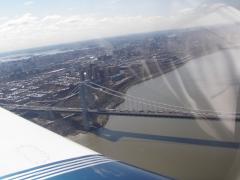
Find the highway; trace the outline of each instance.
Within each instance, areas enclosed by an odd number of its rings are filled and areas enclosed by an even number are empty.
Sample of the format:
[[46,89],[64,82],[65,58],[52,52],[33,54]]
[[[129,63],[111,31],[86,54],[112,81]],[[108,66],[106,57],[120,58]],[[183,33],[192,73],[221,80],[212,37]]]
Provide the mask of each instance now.
[[[195,113],[187,112],[189,113],[184,112],[168,111],[131,111],[127,110],[107,109],[103,109],[99,110],[95,109],[86,109],[87,113],[93,114],[106,115],[127,116],[149,117],[160,118],[172,118],[191,119],[210,120],[235,119],[236,121],[240,121],[240,116],[237,114],[230,115],[210,114],[205,114],[199,113],[193,112]],[[16,111],[16,110],[21,111],[39,111],[37,112],[45,111],[50,112],[69,113],[80,114],[85,110],[82,108],[76,108],[58,107],[38,106],[17,105],[1,104],[0,105],[0,106],[9,110]]]

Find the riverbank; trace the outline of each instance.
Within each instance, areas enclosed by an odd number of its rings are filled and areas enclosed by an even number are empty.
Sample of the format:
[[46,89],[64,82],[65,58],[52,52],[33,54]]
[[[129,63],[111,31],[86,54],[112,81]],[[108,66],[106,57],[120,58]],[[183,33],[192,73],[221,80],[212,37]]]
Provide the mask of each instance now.
[[[158,173],[168,175],[177,179],[196,179],[196,172],[198,172],[198,178],[203,179],[222,179],[228,172],[230,166],[231,168],[236,157],[236,149],[232,148],[217,147],[209,145],[203,145],[197,142],[202,141],[224,143],[235,143],[239,142],[238,134],[240,125],[235,120],[231,121],[222,119],[222,121],[194,120],[177,119],[137,117],[109,116],[109,120],[106,126],[90,133],[68,137],[72,140],[107,156]],[[170,82],[174,82],[179,73],[183,81],[171,83],[172,87],[177,95],[181,95],[182,89],[178,87],[183,83],[188,91],[194,99],[196,103],[202,103],[201,100],[221,91],[228,86],[228,90],[213,99],[208,99],[215,108],[220,108],[228,112],[236,111],[234,104],[237,102],[238,92],[233,90],[238,87],[238,78],[237,74],[233,74],[235,78],[230,78],[229,69],[230,65],[238,62],[239,52],[228,51],[226,52],[221,52],[191,61],[181,68],[177,69],[178,73],[171,72],[164,75],[164,79],[160,77],[150,81],[146,81],[127,90],[127,95],[137,95],[150,101],[152,100],[169,104],[176,105],[188,103],[189,98],[176,99],[166,85],[165,78]],[[231,134],[225,126],[229,123],[237,128]],[[222,55],[226,54],[231,54],[232,60]],[[192,143],[183,143],[182,139],[187,140]],[[206,90],[203,94],[197,90]],[[157,91],[149,91],[150,89],[157,89]],[[236,72],[239,72],[239,67],[237,66]],[[197,87],[192,85],[198,82]],[[206,71],[198,71],[203,68]],[[232,97],[228,96],[230,92]],[[217,63],[218,68],[215,68]],[[181,162],[184,162],[184,167]],[[189,72],[191,76],[189,79]]]
[[[163,75],[165,75],[170,72],[171,72],[184,65],[189,61],[193,59],[191,58],[187,59],[186,58],[183,62],[185,63],[180,63],[177,65],[171,67],[173,68],[165,69],[165,70],[155,74],[151,74],[142,78],[135,77],[128,83],[115,90],[120,92],[124,94],[132,87],[136,85],[152,79],[154,79]],[[121,104],[125,102],[124,98],[110,98],[104,106],[104,108],[113,109],[114,109],[120,105]],[[102,115],[98,116],[96,120],[95,120],[97,124],[95,125],[98,127],[104,127],[107,123],[109,119],[109,116],[105,115]]]
[[[181,61],[179,62],[182,62],[178,64],[173,66],[170,68],[155,74],[151,74],[148,76],[147,76],[140,78],[137,77],[125,85],[118,89],[114,89],[117,91],[119,91],[123,93],[124,94],[132,87],[145,81],[146,81],[157,78],[163,75],[166,75],[171,72],[184,65],[190,61],[194,59],[203,57],[203,56],[210,55],[214,53],[216,53],[216,51],[212,51],[214,52],[208,52],[204,54],[202,54],[202,56],[199,56],[195,57],[189,56]],[[124,103],[124,99],[114,98],[112,98],[111,100],[110,98],[105,108],[113,109],[117,107],[121,104]],[[101,127],[105,126],[107,123],[109,119],[109,117],[107,116],[99,116],[96,121]],[[222,51],[224,52],[233,49],[239,49],[240,47],[240,46],[233,46],[235,47],[231,47],[219,49],[219,52]]]

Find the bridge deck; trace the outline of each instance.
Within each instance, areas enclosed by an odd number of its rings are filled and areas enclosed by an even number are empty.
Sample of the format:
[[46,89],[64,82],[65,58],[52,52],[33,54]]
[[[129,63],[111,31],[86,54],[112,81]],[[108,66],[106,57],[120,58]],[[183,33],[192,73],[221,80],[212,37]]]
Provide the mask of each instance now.
[[[183,112],[165,111],[158,111],[154,112],[150,111],[132,111],[108,110],[104,110],[90,109],[86,111],[91,114],[109,115],[124,116],[128,116],[149,117],[157,117],[162,118],[160,117],[171,118],[194,119],[211,120],[230,119],[234,119],[238,122],[240,120],[240,116],[238,114],[229,116],[225,116],[217,114],[210,114],[192,113],[191,112],[187,113]],[[14,105],[6,105],[1,104],[1,106],[5,108],[10,110],[31,111],[47,111],[65,113],[77,113],[81,114],[84,110],[81,108],[76,108],[56,107],[46,107],[34,106]]]

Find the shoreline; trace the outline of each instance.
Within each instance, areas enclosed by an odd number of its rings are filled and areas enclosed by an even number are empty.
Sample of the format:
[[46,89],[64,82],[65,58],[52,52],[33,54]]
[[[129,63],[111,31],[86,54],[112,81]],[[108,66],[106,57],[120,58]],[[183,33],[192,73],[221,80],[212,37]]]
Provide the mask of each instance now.
[[[206,55],[210,55],[210,54],[218,52],[218,51],[212,51],[214,52],[209,52],[200,56],[194,57],[191,56],[180,64],[174,66],[176,67],[165,70],[165,72],[161,72],[153,75],[149,75],[148,77],[144,77],[140,79],[134,79],[123,87],[119,89],[116,89],[116,91],[119,91],[125,94],[130,88],[136,85],[144,82],[150,80],[160,77],[163,75],[167,74],[186,64],[190,61],[195,59],[200,58]],[[104,127],[107,123],[109,119],[109,115],[101,115],[94,120],[97,124],[97,127]],[[110,108],[115,108],[121,104],[124,103],[125,100],[117,100],[116,98],[112,98],[114,99],[111,99],[111,102],[107,102],[105,108],[109,105],[111,105]],[[223,51],[234,49],[239,49],[240,47],[240,45],[238,45],[238,46],[222,48],[223,49],[219,49],[219,51]],[[112,105],[110,104],[113,103]]]
[[[122,88],[120,90],[118,89],[116,90],[121,92],[125,95],[127,91],[131,88],[136,85],[144,82],[150,80],[160,77],[163,75],[167,74],[179,68],[187,63],[194,58],[190,58],[192,59],[188,59],[186,62],[174,67],[174,68],[166,70],[165,72],[152,75],[139,79],[134,79]],[[98,124],[95,126],[100,127],[104,127],[107,123],[109,119],[109,115],[100,115],[95,119],[97,120],[93,120]],[[114,98],[110,100],[112,101],[111,102],[107,102],[105,108],[109,105],[110,105],[110,108],[115,108],[121,104],[125,102],[125,100],[121,100]],[[114,104],[111,104],[112,103]]]

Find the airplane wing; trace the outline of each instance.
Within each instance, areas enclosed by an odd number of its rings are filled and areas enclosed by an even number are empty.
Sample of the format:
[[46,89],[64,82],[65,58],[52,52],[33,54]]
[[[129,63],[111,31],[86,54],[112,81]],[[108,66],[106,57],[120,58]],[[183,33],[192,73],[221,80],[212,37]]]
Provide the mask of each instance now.
[[146,171],[103,156],[100,154],[78,144],[64,138],[46,129],[35,124],[4,109],[0,108],[1,125],[0,126],[0,179],[8,180],[17,179],[89,179],[145,179],[159,179],[166,180],[170,178]]

